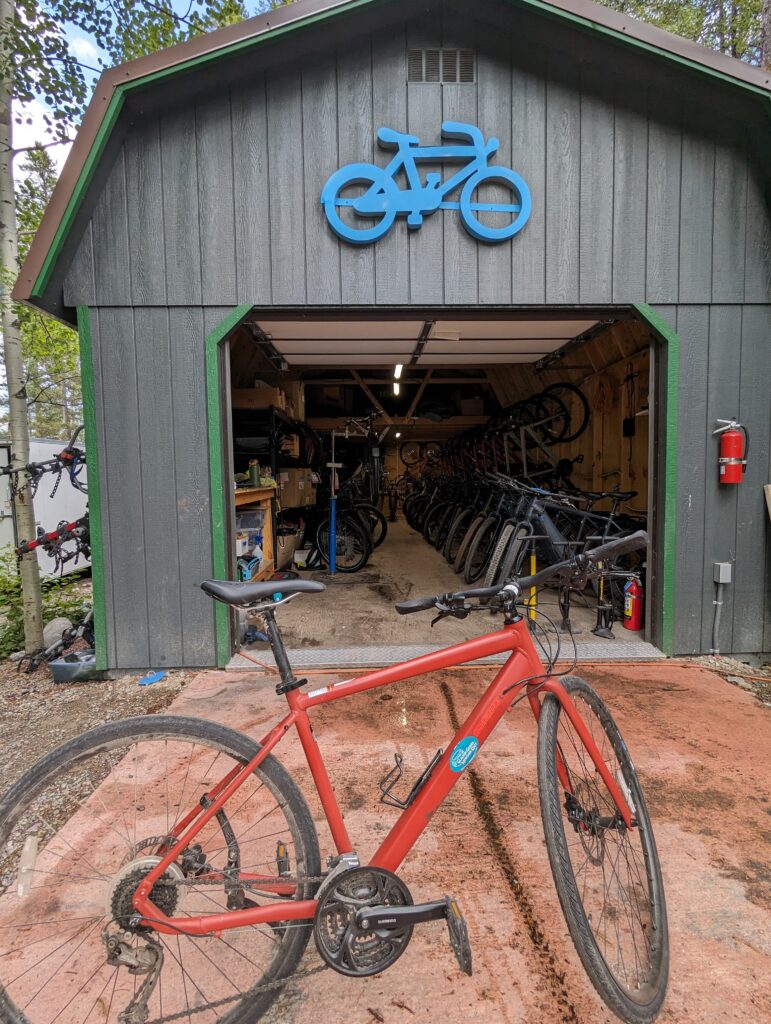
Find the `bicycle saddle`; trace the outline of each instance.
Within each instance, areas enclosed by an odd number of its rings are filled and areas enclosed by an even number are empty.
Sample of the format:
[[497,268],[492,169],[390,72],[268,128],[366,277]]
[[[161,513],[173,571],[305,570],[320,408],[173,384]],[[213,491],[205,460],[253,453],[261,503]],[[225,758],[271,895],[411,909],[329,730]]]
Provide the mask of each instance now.
[[296,593],[307,593],[320,592],[326,589],[325,585],[319,582],[307,580],[291,580],[256,582],[238,582],[214,580],[206,580],[201,585],[201,589],[210,596],[227,604],[238,607],[245,607],[266,600],[272,599],[278,594],[285,596]]
[[403,141],[413,145],[419,145],[420,141],[419,137],[403,133],[387,127],[383,127],[378,130],[378,140],[382,143],[388,145],[398,145]]

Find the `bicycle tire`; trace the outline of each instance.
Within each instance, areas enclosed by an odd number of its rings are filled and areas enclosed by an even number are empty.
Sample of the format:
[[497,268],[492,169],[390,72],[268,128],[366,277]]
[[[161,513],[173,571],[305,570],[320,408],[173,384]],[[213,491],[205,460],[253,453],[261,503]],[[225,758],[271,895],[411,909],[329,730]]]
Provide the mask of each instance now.
[[459,510],[457,505],[448,505],[445,513],[439,523],[433,542],[433,546],[438,550],[443,549],[449,530],[457,515]]
[[405,441],[400,445],[399,454],[402,463],[407,466],[413,466],[418,464],[421,460],[421,450],[418,442],[410,441]]
[[487,587],[492,586],[496,578],[510,539],[515,527],[515,523],[509,519],[502,527],[499,532],[485,571],[485,577],[483,586]]
[[500,522],[500,518],[494,514],[486,518],[477,531],[469,547],[463,572],[465,581],[470,584],[477,581],[484,571],[495,540]]
[[385,541],[388,531],[388,522],[386,517],[380,509],[369,503],[363,502],[357,502],[352,507],[359,513],[363,514],[366,521],[365,524],[371,535],[373,549],[378,547]]
[[463,539],[473,518],[473,510],[469,508],[461,508],[457,513],[448,531],[442,551],[445,558],[448,563],[453,564]]
[[[626,746],[608,708],[592,688],[579,677],[564,677],[561,682],[576,706],[634,810],[637,826],[633,831],[601,824],[615,818],[615,805],[599,780],[599,775],[569,721],[557,697],[548,693],[543,702],[538,728],[537,759],[540,804],[548,854],[559,899],[574,944],[590,980],[607,1006],[627,1024],[648,1024],[657,1016],[666,995],[669,954],[666,906],[660,866],[651,824],[641,787]],[[623,911],[608,909],[604,899],[598,917],[594,915],[594,882],[577,880],[565,827],[577,837],[571,846],[581,870],[600,867],[604,884],[607,871],[614,873]],[[623,956],[621,931],[631,924],[633,945],[632,953],[635,964],[647,953],[651,977],[632,991]],[[616,967],[621,963],[625,979],[623,983],[608,963],[606,927],[604,934],[605,953],[592,926],[593,920],[598,933],[605,913],[613,920],[618,940]],[[568,800],[557,773],[557,756],[564,759],[585,828],[567,819]],[[646,906],[630,916],[626,908],[640,894]],[[643,857],[639,858],[631,842],[639,839]],[[635,867],[627,874],[630,851]],[[612,864],[614,846],[620,850]],[[587,771],[587,780],[581,778],[581,770]],[[625,887],[619,875],[629,878]],[[622,850],[625,864],[620,864]],[[634,932],[639,932],[639,946]]]
[[[48,846],[52,847],[59,835],[69,828],[70,839],[79,835],[88,848],[88,860],[78,862],[89,865],[99,888],[106,888],[108,897],[116,885],[114,877],[100,874],[98,865],[104,865],[109,856],[120,862],[121,849],[115,854],[115,839],[111,842],[104,840],[95,846],[92,840],[101,833],[119,835],[122,847],[132,836],[120,836],[125,820],[125,804],[120,803],[122,822],[116,815],[111,833],[101,816],[106,812],[99,803],[99,814],[92,810],[97,831],[78,832],[81,825],[77,821],[73,830],[69,823],[74,816],[82,816],[104,785],[111,782],[114,789],[119,790],[120,766],[128,764],[125,774],[125,785],[130,794],[133,786],[135,805],[133,812],[136,827],[136,815],[145,811],[145,803],[149,798],[162,799],[161,786],[136,789],[136,773],[145,770],[149,780],[158,778],[158,762],[153,760],[147,750],[145,759],[139,760],[136,751],[133,764],[128,754],[111,761],[109,754],[130,744],[163,742],[168,753],[168,743],[193,743],[180,797],[180,806],[184,797],[195,747],[217,752],[215,760],[223,755],[241,765],[249,762],[259,751],[259,745],[248,737],[225,726],[201,719],[171,716],[146,716],[105,724],[69,741],[43,758],[23,775],[0,800],[0,850],[7,851],[9,842],[18,846],[22,838],[14,831],[28,829],[40,800],[50,816],[61,806],[52,800],[64,800],[74,804],[73,810],[46,839],[46,846],[37,854],[36,875],[40,876],[40,866],[44,864]],[[291,777],[277,760],[269,755],[255,771],[255,785],[267,789],[286,818],[287,830],[291,834],[298,877],[317,877],[320,873],[320,858],[318,840],[312,816],[302,795]],[[271,929],[271,941],[277,944],[269,966],[261,978],[251,978],[248,989],[259,983],[287,981],[299,962],[310,938],[311,927],[284,929],[283,934]],[[264,1014],[279,994],[280,986],[246,999],[239,998],[239,1005],[226,1008],[218,1019],[223,1024],[255,1024]],[[50,1019],[50,1006],[29,1017],[31,1001],[20,1011],[4,985],[18,985],[21,975],[0,985],[0,1020],[5,1024],[35,1024]],[[87,999],[81,997],[82,987],[66,1005],[68,1024],[79,1024],[90,1016],[95,1004],[92,991]],[[80,951],[77,960],[67,958],[68,970],[60,979],[61,984],[79,984],[75,972],[83,963],[83,970],[88,972],[93,964],[88,962],[89,946],[83,951],[84,939],[74,952]],[[89,890],[94,889],[93,880],[88,887],[81,881],[75,890],[65,884],[62,888],[62,900],[77,898],[75,907],[88,906]],[[58,925],[52,932],[52,941],[58,942],[68,925],[55,920],[30,923],[29,892],[25,905],[26,929]],[[186,939],[192,943],[211,943],[207,951],[216,957],[227,955],[224,944],[217,938],[206,939]],[[313,896],[319,883],[307,881],[298,886],[295,898],[306,899]],[[102,945],[98,936],[102,915],[107,926],[108,920],[105,901],[93,903],[98,909],[95,941]],[[243,792],[251,787],[248,779],[240,791],[242,801],[232,800],[236,807],[230,811],[229,821],[233,825],[244,801]],[[102,770],[96,774],[97,788],[86,763],[90,757],[104,759],[92,767]],[[17,894],[9,887],[1,888],[0,907],[6,900],[13,901]],[[151,1017],[158,1016],[158,990],[151,997],[148,1005]],[[78,1002],[85,1002],[91,1007],[85,1017],[77,1020]],[[166,813],[169,814],[169,770],[163,772],[167,803]],[[50,913],[51,892],[46,889],[41,910]],[[58,1007],[70,992],[58,990],[50,996],[58,1000]],[[174,971],[174,960],[166,956],[162,970]],[[167,985],[164,1012],[169,1013],[173,1009],[168,1004],[171,988]],[[120,1007],[116,1006],[114,1015],[104,1024],[116,1024]],[[172,785],[174,778],[174,746],[172,748],[170,764]],[[198,769],[203,762],[209,765],[210,755],[206,754],[195,764]],[[248,929],[249,943],[254,944],[257,930]],[[201,786],[212,785],[199,778],[200,771],[192,774]],[[239,941],[239,930],[228,933],[232,942]],[[151,811],[147,817],[147,825],[157,824]],[[31,943],[28,930],[18,941]],[[206,827],[196,838],[205,844]],[[38,938],[37,948],[42,954],[46,947],[39,944],[44,940]],[[133,989],[132,981],[124,996],[129,999]],[[217,850],[208,849],[208,857],[213,860]],[[184,970],[181,959],[181,945],[175,945],[174,950],[180,949],[180,970]],[[67,922],[66,914],[60,913],[54,916]],[[272,819],[271,832],[275,833],[276,818]],[[190,806],[195,806],[196,798],[190,796]],[[59,787],[54,797],[52,787],[58,783]],[[83,788],[86,780],[90,786],[90,792]],[[2,932],[7,943],[8,929]],[[219,762],[224,775],[228,770]],[[219,889],[209,889],[210,893],[218,893]],[[119,982],[116,969],[115,986]],[[68,849],[78,852],[70,844]],[[94,975],[86,983],[91,985]],[[60,884],[64,879],[58,874]],[[224,839],[220,831],[219,840]]]
[[472,520],[468,528],[461,541],[461,543],[453,563],[453,569],[456,574],[460,574],[463,570],[465,564],[467,553],[476,533],[486,518],[483,513],[478,513]]
[[423,521],[422,528],[422,533],[425,540],[429,543],[433,545],[439,529],[441,522],[447,511],[447,507],[444,501],[437,499],[430,507]]
[[[354,573],[360,571],[367,563],[372,552],[371,538],[369,533],[361,524],[359,520],[343,513],[338,513],[336,519],[336,561],[335,570],[344,573]],[[330,518],[326,514],[319,523],[316,534],[316,544],[326,565],[330,566],[330,546],[329,542]],[[340,555],[344,555],[352,561],[343,561]]]
[[527,554],[527,546],[526,541],[531,537],[531,530],[528,523],[519,523],[510,536],[508,544],[495,579],[493,584],[504,583],[513,577],[521,574],[522,563]]
[[560,443],[569,443],[578,439],[584,432],[589,422],[590,410],[588,401],[582,390],[569,382],[557,382],[544,389],[543,395],[549,394],[558,396],[566,406],[566,394],[577,398],[580,415],[578,426],[568,404],[568,410],[570,414],[570,431],[560,438]]

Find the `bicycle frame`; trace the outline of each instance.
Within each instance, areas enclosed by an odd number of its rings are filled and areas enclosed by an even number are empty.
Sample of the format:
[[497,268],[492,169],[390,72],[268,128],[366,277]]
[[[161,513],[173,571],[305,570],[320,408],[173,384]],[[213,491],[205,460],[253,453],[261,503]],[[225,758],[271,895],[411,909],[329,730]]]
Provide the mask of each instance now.
[[[418,147],[401,144],[396,154],[383,171],[387,175],[394,178],[403,167],[411,191],[399,193],[399,210],[412,210],[415,205],[416,194],[420,193],[422,202],[429,200],[439,209],[460,209],[460,202],[441,202],[442,197],[449,194],[474,173],[487,167],[487,157],[496,150],[487,146],[482,150],[473,145],[466,145],[431,147]],[[417,167],[417,160],[438,162],[452,160],[469,160],[466,164],[445,182],[434,187],[422,184]]]
[[[524,691],[537,722],[541,712],[540,692],[554,694],[578,733],[627,828],[634,828],[632,814],[622,791],[567,692],[556,677],[546,677],[523,617],[499,630],[399,664],[374,671],[306,693],[298,689],[285,693],[290,712],[260,740],[260,751],[247,765],[234,767],[207,795],[211,801],[205,809],[199,802],[171,831],[177,843],[160,847],[161,860],[143,880],[134,896],[133,906],[151,928],[166,934],[217,935],[228,929],[293,920],[310,920],[315,916],[317,901],[286,898],[263,906],[186,918],[169,918],[149,899],[153,887],[176,857],[175,849],[186,848],[294,726],[297,730],[338,854],[352,852],[352,847],[324,761],[311,728],[308,711],[325,704],[377,688],[497,654],[512,652],[456,733],[413,803],[404,810],[368,864],[395,872],[504,714]],[[241,877],[280,897],[293,897],[295,885],[279,878],[244,873]],[[452,758],[463,740],[476,739],[477,746],[465,760]],[[556,768],[565,792],[572,791],[566,768],[560,755]]]

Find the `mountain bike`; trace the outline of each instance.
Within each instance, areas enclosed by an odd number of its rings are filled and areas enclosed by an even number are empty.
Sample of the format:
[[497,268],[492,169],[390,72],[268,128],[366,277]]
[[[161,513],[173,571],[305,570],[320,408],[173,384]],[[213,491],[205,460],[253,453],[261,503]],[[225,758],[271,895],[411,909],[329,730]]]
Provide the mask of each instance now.
[[[405,952],[414,929],[434,920],[443,923],[460,970],[472,973],[472,950],[458,899],[443,896],[416,905],[399,869],[434,813],[472,764],[502,716],[526,700],[538,722],[537,769],[541,810],[551,870],[571,937],[587,974],[610,1010],[632,1024],[653,1021],[664,1001],[668,969],[668,932],[662,876],[649,815],[632,759],[608,708],[584,680],[555,670],[558,646],[541,661],[519,606],[523,592],[557,576],[576,586],[596,571],[596,562],[648,544],[642,532],[500,587],[470,590],[402,602],[395,607],[402,615],[433,609],[439,618],[466,617],[486,604],[503,615],[503,626],[493,632],[390,667],[307,691],[291,669],[275,614],[284,603],[325,588],[310,580],[250,583],[206,581],[203,590],[227,606],[261,613],[280,675],[276,693],[285,697],[289,712],[257,742],[236,731],[202,719],[155,715],[109,723],[65,744],[30,769],[0,801],[0,1019],[7,1024],[159,1023],[177,1020],[245,1024],[258,1021],[291,977],[312,935],[321,963],[297,973],[296,978],[327,968],[360,979],[390,969]],[[400,758],[380,784],[381,799],[401,812],[376,851],[362,863],[351,842],[308,715],[315,707],[501,652],[509,656],[444,750],[439,749],[406,796],[394,795],[402,769]],[[291,730],[296,729],[336,850],[322,864],[314,821],[299,788],[272,754]]]
[[[441,146],[420,146],[420,138],[385,127],[378,129],[378,140],[381,146],[398,150],[385,169],[373,164],[358,163],[346,165],[331,175],[321,192],[321,202],[332,230],[348,242],[361,245],[374,242],[389,231],[397,215],[407,215],[407,225],[414,230],[422,225],[424,216],[440,209],[458,210],[465,229],[476,239],[494,243],[509,239],[525,226],[531,212],[531,199],[528,187],[520,175],[505,167],[488,165],[487,160],[499,149],[500,141],[492,136],[487,142],[477,126],[445,120],[441,127],[442,136],[466,140],[470,143]],[[417,168],[417,161],[436,163],[465,161],[465,165],[443,183],[439,172],[427,172],[424,185]],[[477,195],[480,187],[493,184],[508,189],[512,199],[502,202],[482,202]],[[462,186],[459,200],[451,201],[444,198]],[[351,221],[344,220],[342,213],[350,209],[357,217]],[[397,179],[402,173],[409,187],[400,190]],[[343,195],[349,189],[355,190],[353,195]]]

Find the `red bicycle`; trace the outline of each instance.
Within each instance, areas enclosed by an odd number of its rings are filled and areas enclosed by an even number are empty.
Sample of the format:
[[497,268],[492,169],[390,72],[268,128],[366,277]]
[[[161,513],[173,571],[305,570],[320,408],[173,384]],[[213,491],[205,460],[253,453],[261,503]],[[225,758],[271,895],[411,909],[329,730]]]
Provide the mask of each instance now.
[[[542,663],[517,605],[521,594],[557,575],[580,586],[601,562],[648,543],[641,532],[506,585],[404,602],[396,607],[403,614],[434,608],[440,616],[466,616],[479,607],[503,613],[502,629],[398,665],[306,692],[291,670],[275,618],[275,607],[323,585],[309,581],[252,584],[209,581],[202,588],[217,600],[262,612],[280,675],[277,691],[286,697],[289,713],[258,742],[221,725],[193,718],[151,716],[106,724],[60,747],[25,774],[0,802],[0,1017],[6,1024],[212,1022],[246,1024],[260,1019],[297,967],[312,933],[322,962],[303,974],[329,967],[351,977],[383,972],[404,953],[414,928],[425,921],[444,920],[460,969],[471,974],[471,953],[465,921],[454,898],[415,904],[398,867],[503,716],[525,698],[539,723],[537,769],[543,822],[552,872],[571,936],[591,981],[614,1014],[636,1024],[653,1020],[664,1001],[668,969],[668,934],[662,878],[649,816],[629,752],[606,706],[585,681],[553,671],[556,654]],[[393,795],[400,763],[381,782],[382,800],[402,809],[391,831],[365,865],[354,851],[307,713],[329,702],[506,651],[510,655],[444,751],[438,751],[404,800]],[[292,728],[296,729],[336,847],[323,872],[314,821],[297,785],[271,754]]]

